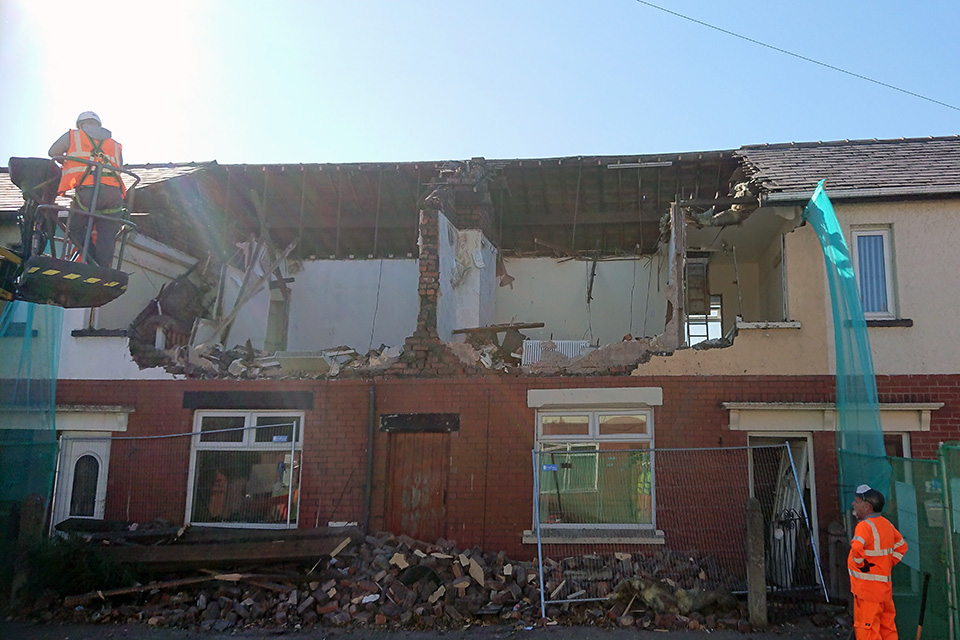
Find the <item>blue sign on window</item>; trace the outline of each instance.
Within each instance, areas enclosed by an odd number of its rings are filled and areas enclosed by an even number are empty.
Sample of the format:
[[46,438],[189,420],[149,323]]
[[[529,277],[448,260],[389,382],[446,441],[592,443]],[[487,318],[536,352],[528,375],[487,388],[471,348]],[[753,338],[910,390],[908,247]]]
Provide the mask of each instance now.
[[559,468],[557,464],[543,464],[542,466],[542,470],[545,471],[558,471],[558,467]]
[[271,438],[273,442],[287,442],[288,440],[288,436],[286,435],[275,435]]

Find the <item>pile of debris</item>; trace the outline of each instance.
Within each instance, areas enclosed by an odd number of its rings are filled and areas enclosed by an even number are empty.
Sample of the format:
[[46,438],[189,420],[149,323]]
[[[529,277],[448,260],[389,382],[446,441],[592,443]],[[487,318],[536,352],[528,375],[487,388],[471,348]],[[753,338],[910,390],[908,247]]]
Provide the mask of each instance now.
[[186,344],[162,351],[131,342],[131,349],[137,349],[136,361],[142,365],[162,366],[170,373],[186,375],[193,378],[208,378],[256,379],[263,378],[288,379],[318,379],[349,375],[353,373],[382,371],[398,360],[403,348],[383,345],[362,355],[353,349],[345,346],[308,352],[267,352],[253,348],[248,341],[246,345],[227,349],[216,343],[197,346]]
[[[66,597],[59,611],[51,600],[38,603],[37,613],[47,620],[66,617],[75,622],[141,622],[154,626],[196,627],[220,631],[251,626],[293,628],[315,625],[403,628],[458,628],[476,624],[501,623],[523,626],[563,623],[667,629],[736,628],[749,631],[744,606],[725,588],[703,589],[703,585],[724,583],[724,577],[707,575],[717,567],[708,558],[698,561],[688,554],[660,551],[649,557],[639,554],[589,555],[544,561],[544,580],[547,585],[547,618],[541,618],[540,569],[536,562],[514,562],[501,553],[485,553],[479,549],[457,550],[452,542],[442,539],[433,544],[384,533],[363,538],[348,537],[310,568],[284,565],[251,573],[252,563],[234,573],[210,572],[124,588]],[[696,569],[681,575],[674,570],[679,563]]]

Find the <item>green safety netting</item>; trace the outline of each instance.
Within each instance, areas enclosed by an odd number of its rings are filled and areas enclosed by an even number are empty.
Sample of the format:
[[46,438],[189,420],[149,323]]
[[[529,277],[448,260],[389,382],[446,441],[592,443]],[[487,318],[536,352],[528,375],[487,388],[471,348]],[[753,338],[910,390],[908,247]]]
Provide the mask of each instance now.
[[57,450],[55,423],[55,389],[63,308],[15,301],[6,304],[0,317],[0,526],[0,537],[16,535],[21,505],[27,497],[37,496],[48,507],[53,487]]
[[843,508],[847,507],[857,485],[867,484],[889,497],[891,490],[891,469],[885,455],[873,363],[865,319],[850,253],[831,203],[821,181],[803,213],[803,219],[811,225],[818,235],[825,259],[827,278],[831,298],[836,358],[836,439],[839,474],[839,495]]
[[960,442],[950,442],[941,445],[939,455],[942,478],[942,496],[945,549],[943,555],[944,564],[950,580],[948,580],[949,588],[947,602],[949,609],[949,615],[953,623],[954,635],[960,628],[960,582],[956,573],[960,567]]

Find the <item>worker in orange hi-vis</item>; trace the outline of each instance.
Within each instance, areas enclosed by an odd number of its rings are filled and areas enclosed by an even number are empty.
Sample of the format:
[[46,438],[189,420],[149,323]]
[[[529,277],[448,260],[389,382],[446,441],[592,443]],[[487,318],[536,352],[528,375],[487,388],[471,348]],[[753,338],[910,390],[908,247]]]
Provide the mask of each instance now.
[[[77,119],[77,128],[67,131],[50,147],[49,156],[57,158],[64,157],[62,175],[58,190],[61,195],[75,188],[74,204],[80,211],[90,211],[92,205],[96,204],[96,213],[103,215],[117,215],[121,210],[126,189],[118,170],[123,166],[122,147],[102,125],[99,116],[90,110],[80,114]],[[101,266],[109,266],[113,253],[117,233],[121,224],[112,220],[99,219],[95,222],[90,257]],[[75,244],[82,248],[88,223],[88,216],[74,215],[71,219],[71,235]],[[86,160],[100,163],[101,176],[98,190],[95,183],[96,167],[77,160]],[[96,203],[92,202],[94,191],[98,194]]]
[[885,502],[884,495],[864,484],[857,487],[852,507],[854,513],[858,519],[847,562],[854,602],[854,626],[857,640],[898,640],[895,624],[895,611],[892,595],[891,569],[902,560],[907,550],[907,543],[894,525],[881,515]]

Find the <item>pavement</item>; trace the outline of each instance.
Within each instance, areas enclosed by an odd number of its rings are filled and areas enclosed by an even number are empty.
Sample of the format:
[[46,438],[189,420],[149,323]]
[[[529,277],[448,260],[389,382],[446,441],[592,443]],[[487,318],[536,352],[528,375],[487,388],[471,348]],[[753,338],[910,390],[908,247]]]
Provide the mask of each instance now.
[[756,632],[742,633],[735,630],[695,631],[654,631],[614,628],[610,629],[587,626],[549,626],[541,628],[512,627],[507,625],[473,626],[465,629],[418,631],[357,628],[345,629],[316,626],[297,630],[261,628],[233,630],[221,633],[190,629],[158,628],[145,625],[120,624],[87,625],[2,621],[0,625],[0,638],[7,640],[208,640],[244,639],[255,640],[269,637],[286,636],[299,640],[446,640],[771,640],[847,640],[850,630],[835,628],[820,629],[806,622]]

